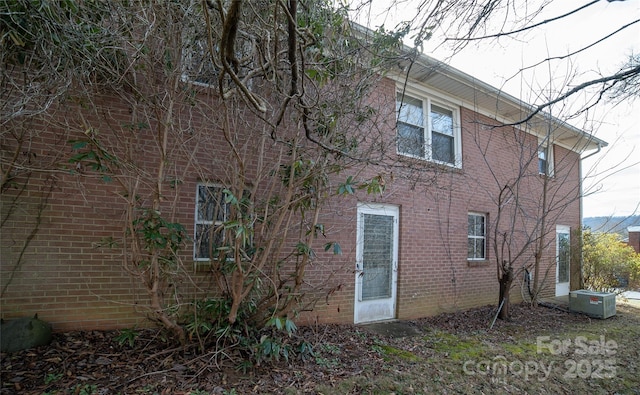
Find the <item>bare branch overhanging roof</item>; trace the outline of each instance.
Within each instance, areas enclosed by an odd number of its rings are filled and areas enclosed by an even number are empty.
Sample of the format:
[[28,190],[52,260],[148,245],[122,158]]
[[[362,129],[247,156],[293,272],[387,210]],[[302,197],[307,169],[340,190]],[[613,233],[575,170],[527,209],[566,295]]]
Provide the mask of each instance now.
[[[503,123],[509,124],[516,123],[526,118],[536,111],[536,107],[447,64],[422,53],[418,53],[410,47],[403,45],[402,51],[405,55],[404,60],[400,60],[396,70],[387,70],[390,74],[398,78],[409,78],[462,101],[463,105],[494,118]],[[554,142],[574,151],[580,153],[606,147],[608,143],[558,118],[551,116],[548,112],[541,111],[534,115],[522,128],[545,136],[551,126]],[[373,34],[372,30],[352,22],[356,31],[364,36],[365,40]]]
[[[406,64],[399,64],[399,68],[404,68],[410,78],[460,99],[472,108],[483,112],[504,123],[517,123],[536,111],[536,107],[453,67],[435,59],[423,54],[418,54],[409,69],[410,60],[403,61]],[[538,112],[526,124],[534,130],[545,134],[551,125],[554,142],[580,153],[607,146],[608,143],[558,118],[551,116],[546,112]]]

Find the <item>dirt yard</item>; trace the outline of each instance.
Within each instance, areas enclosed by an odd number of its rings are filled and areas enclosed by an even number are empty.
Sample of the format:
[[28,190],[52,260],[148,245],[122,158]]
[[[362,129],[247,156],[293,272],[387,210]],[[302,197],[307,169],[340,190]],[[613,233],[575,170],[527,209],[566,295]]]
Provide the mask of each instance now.
[[543,307],[513,306],[513,319],[509,322],[497,321],[493,329],[489,329],[496,307],[487,307],[405,322],[413,336],[397,337],[376,332],[364,326],[344,325],[325,325],[300,328],[294,336],[304,339],[313,351],[273,363],[249,368],[227,350],[197,353],[195,349],[168,349],[159,331],[141,331],[131,345],[122,341],[122,332],[76,332],[55,334],[52,345],[1,356],[1,394],[72,394],[76,395],[107,394],[454,394],[640,394],[640,308],[619,304],[617,316],[604,321]]

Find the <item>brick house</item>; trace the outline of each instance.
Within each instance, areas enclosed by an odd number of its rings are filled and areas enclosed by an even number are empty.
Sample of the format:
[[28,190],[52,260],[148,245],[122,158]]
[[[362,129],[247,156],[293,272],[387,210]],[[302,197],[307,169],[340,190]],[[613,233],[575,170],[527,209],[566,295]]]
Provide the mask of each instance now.
[[628,232],[628,240],[627,244],[632,247],[635,251],[636,253],[640,253],[640,226],[631,226],[627,228]]
[[[340,242],[342,255],[319,252],[304,278],[312,294],[321,299],[298,317],[302,324],[315,321],[357,323],[389,319],[407,319],[497,302],[496,256],[501,236],[513,246],[516,277],[511,292],[514,302],[526,297],[523,268],[533,273],[534,251],[533,235],[545,235],[538,278],[542,296],[564,295],[579,287],[580,264],[569,252],[575,241],[572,231],[581,227],[581,155],[588,155],[607,143],[543,113],[536,113],[527,123],[508,125],[529,116],[533,107],[458,70],[421,55],[407,73],[401,65],[380,80],[374,92],[381,120],[376,127],[391,144],[385,154],[406,165],[391,171],[374,164],[361,168],[361,176],[384,174],[385,192],[331,197],[322,215],[327,237]],[[69,143],[87,136],[106,139],[117,153],[144,169],[146,164],[161,162],[151,131],[162,126],[156,118],[146,127],[131,125],[131,106],[104,93],[95,97],[92,115],[83,115],[82,103],[71,100],[51,110],[49,125],[37,118],[28,126],[36,132],[26,155],[13,147],[8,135],[2,135],[3,159],[16,152],[44,170],[30,174],[24,188],[8,187],[2,194],[3,225],[1,239],[2,315],[4,319],[34,314],[53,323],[55,330],[123,328],[145,323],[140,307],[148,299],[122,263],[129,253],[121,248],[107,248],[109,243],[116,244],[123,233],[122,221],[130,201],[99,170],[112,164],[96,161],[93,168],[68,160],[77,153]],[[221,134],[212,133],[168,147],[167,156],[175,155],[168,172],[178,181],[165,188],[164,202],[172,201],[172,218],[185,226],[193,246],[181,256],[196,279],[185,294],[166,296],[186,299],[191,295],[217,286],[205,273],[209,256],[201,232],[218,221],[217,215],[199,215],[210,203],[203,195],[219,194],[224,185],[209,175],[220,173],[230,159]],[[520,202],[506,211],[498,211],[504,186],[516,179],[520,180],[510,198]],[[197,109],[180,114],[171,122],[195,125],[204,121]],[[265,145],[247,144],[253,137],[240,126],[238,143],[248,154]],[[202,87],[195,87],[212,109],[221,104]],[[153,185],[147,181],[125,179],[142,194]],[[410,167],[417,163],[430,169],[428,176]],[[278,150],[267,147],[266,160],[277,158]],[[201,171],[191,172],[191,162],[199,162]],[[259,171],[249,168],[246,177],[256,177]],[[136,129],[135,139],[127,132]]]

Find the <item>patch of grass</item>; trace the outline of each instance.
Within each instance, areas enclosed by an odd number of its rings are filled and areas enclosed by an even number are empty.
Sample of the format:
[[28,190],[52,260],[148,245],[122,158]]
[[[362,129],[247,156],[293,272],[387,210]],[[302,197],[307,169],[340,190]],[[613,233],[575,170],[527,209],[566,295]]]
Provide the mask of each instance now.
[[515,343],[502,343],[501,345],[502,349],[513,356],[520,357],[518,358],[534,356],[538,354],[538,350],[537,343],[535,342],[520,341]]
[[[519,325],[516,321],[507,328],[499,331],[455,332],[434,328],[421,338],[400,341],[378,338],[372,346],[372,351],[384,360],[383,368],[373,361],[365,367],[362,374],[336,381],[333,385],[319,384],[314,388],[321,394],[346,393],[388,394],[473,393],[526,393],[566,393],[569,389],[573,393],[602,393],[639,394],[640,383],[638,355],[640,348],[640,310],[621,311],[619,319],[581,321],[568,316],[557,331],[552,321],[537,328],[520,325],[519,330],[512,330]],[[537,339],[547,335],[546,342],[570,343],[569,348],[560,352],[542,347],[539,351]],[[607,363],[605,356],[599,353],[602,340],[616,342],[618,347]],[[609,362],[609,370],[601,369]],[[404,344],[414,352],[405,351]],[[609,374],[600,378],[597,373]],[[590,349],[580,345],[586,342]],[[586,351],[583,355],[575,350]]]
[[[376,347],[376,351],[380,354],[389,357],[395,357],[402,360],[409,362],[418,362],[421,358],[414,354],[408,351],[384,344],[378,344],[373,346]],[[391,360],[391,358],[386,358],[386,360]]]
[[385,374],[374,374],[370,372],[362,375],[338,382],[335,386],[325,385],[317,386],[316,390],[318,394],[330,395],[337,394],[369,394],[376,395],[405,394],[424,393],[421,391],[415,391],[416,387],[411,377],[412,374],[407,375],[402,373],[390,374],[386,371]]
[[484,356],[488,353],[489,349],[476,338],[467,338],[446,332],[437,331],[432,333],[423,339],[436,351],[456,361],[462,361],[472,359],[477,359]]

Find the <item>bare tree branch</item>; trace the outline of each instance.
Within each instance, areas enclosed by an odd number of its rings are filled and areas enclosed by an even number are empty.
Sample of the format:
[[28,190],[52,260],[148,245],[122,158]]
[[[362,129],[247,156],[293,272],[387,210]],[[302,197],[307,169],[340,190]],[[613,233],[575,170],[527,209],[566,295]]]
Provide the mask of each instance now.
[[619,33],[635,24],[640,22],[640,18],[636,20],[624,25],[618,29],[611,33],[595,41],[590,44],[572,52],[565,55],[559,56],[548,57],[542,60],[537,63],[527,66],[519,70],[513,75],[506,80],[509,80],[514,78],[523,71],[527,70],[532,69],[545,63],[549,61],[556,60],[561,60],[566,59],[585,51],[591,48],[600,43],[604,42]]
[[605,92],[611,89],[616,84],[640,74],[640,65],[639,65],[630,69],[608,76],[593,80],[588,81],[578,85],[561,95],[536,107],[524,118],[515,122],[506,124],[506,126],[511,126],[520,125],[528,122],[536,115],[545,109],[555,104],[563,101],[569,97],[593,85],[602,84],[613,81],[613,84],[605,88],[598,93],[601,98]]
[[[445,41],[475,41],[506,36],[511,36],[553,22],[574,14],[599,2],[601,0],[593,0],[593,1],[567,13],[548,19],[532,25],[525,26],[525,27],[507,32],[502,32],[488,35],[472,37],[458,37],[446,38]],[[494,7],[489,7],[485,6],[486,12],[482,15],[488,15],[492,12]],[[477,22],[472,26],[476,26],[478,22]]]

